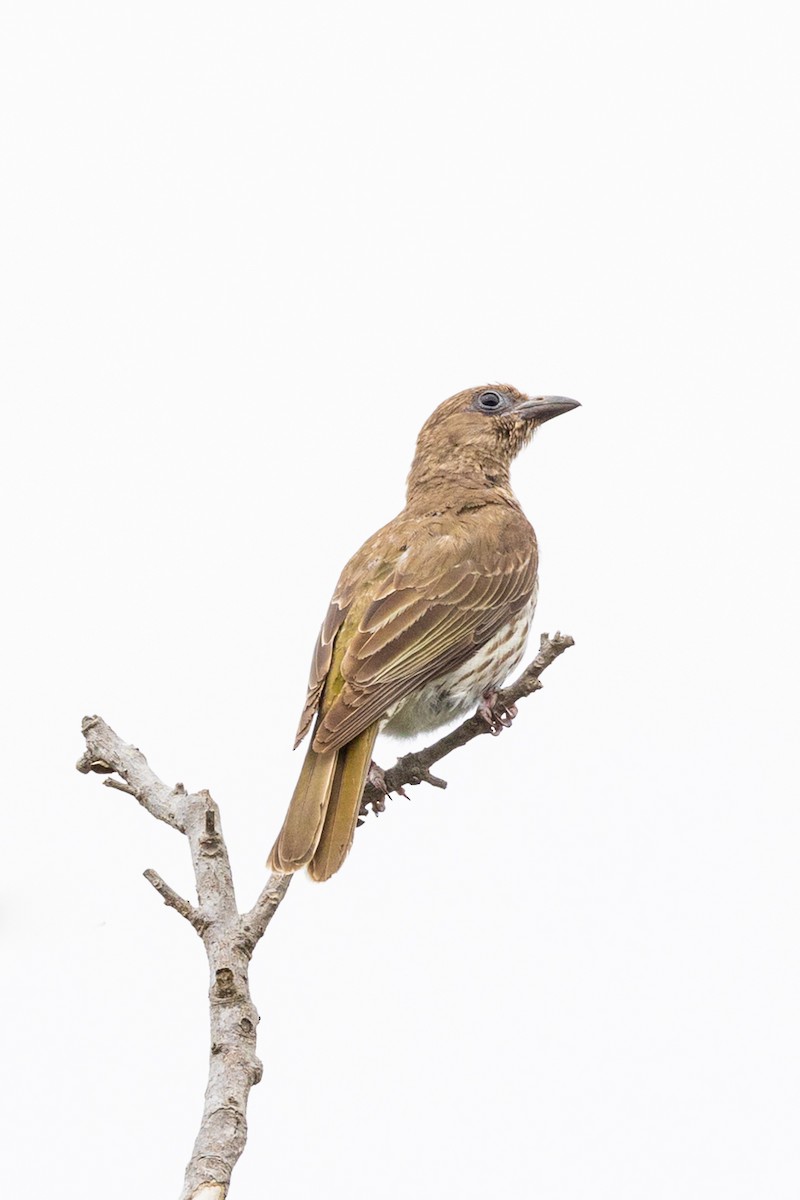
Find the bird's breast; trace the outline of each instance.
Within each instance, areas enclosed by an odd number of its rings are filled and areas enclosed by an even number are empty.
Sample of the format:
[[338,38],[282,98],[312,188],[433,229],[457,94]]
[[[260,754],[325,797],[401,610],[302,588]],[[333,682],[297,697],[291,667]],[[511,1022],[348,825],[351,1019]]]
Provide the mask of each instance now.
[[484,695],[500,688],[508,675],[522,661],[536,601],[535,593],[526,607],[517,614],[490,639],[478,648],[465,663],[441,676],[422,685],[391,708],[383,728],[384,732],[397,737],[408,737],[435,729],[474,710]]

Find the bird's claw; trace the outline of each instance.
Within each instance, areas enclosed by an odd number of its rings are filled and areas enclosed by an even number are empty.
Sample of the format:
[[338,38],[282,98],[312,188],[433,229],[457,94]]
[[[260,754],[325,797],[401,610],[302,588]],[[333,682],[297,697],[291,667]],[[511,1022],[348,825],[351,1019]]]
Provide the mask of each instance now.
[[385,772],[372,760],[367,777],[367,782],[371,784],[381,795],[381,806],[379,811],[384,811],[385,807],[385,800],[390,794],[391,790],[404,798],[409,798],[404,790],[402,785],[391,789],[387,786]]
[[[386,800],[391,793],[386,781],[385,772],[372,760],[367,775],[366,784],[373,790],[367,799],[362,799],[360,814],[363,819],[370,806],[376,814],[384,812],[386,808]],[[403,787],[400,786],[390,790],[407,799],[409,798]]]
[[510,728],[512,723],[518,712],[516,704],[506,705],[498,705],[498,692],[494,691],[485,694],[475,714],[488,725],[488,731],[494,736],[498,736],[503,728]]

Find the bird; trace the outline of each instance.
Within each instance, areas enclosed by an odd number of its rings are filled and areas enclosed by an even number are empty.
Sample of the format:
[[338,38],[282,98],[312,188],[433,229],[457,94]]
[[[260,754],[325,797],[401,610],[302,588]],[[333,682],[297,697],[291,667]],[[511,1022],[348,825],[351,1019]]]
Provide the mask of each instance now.
[[529,396],[509,385],[486,385],[459,391],[437,407],[421,429],[409,475],[405,508],[365,542],[343,568],[315,645],[305,703],[294,748],[314,729],[288,810],[267,862],[272,871],[287,874],[305,867],[313,881],[325,881],[340,869],[350,850],[378,731],[405,738],[430,731],[475,709],[492,724],[498,688],[522,659],[536,601],[538,560],[537,537],[512,490],[509,475],[511,462],[543,423],[580,405],[562,396]]

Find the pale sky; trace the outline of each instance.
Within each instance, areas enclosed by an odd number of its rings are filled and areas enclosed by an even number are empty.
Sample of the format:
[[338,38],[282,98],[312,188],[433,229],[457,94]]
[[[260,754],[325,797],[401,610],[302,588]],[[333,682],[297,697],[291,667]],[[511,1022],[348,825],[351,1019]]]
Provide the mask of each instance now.
[[[249,1144],[233,1178],[232,1200],[535,1197],[539,1200],[796,1200],[800,1186],[800,821],[797,781],[797,366],[800,191],[796,7],[787,3],[292,3],[28,3],[7,9],[2,40],[2,391],[7,404],[0,476],[5,493],[4,805],[7,854],[2,878],[4,1186],[11,1195],[125,1199],[177,1195],[200,1116],[207,1061],[206,962],[198,939],[141,879],[148,866],[185,894],[193,885],[186,844],[127,798],[76,772],[82,714],[98,712],[169,782],[209,788],[220,805],[242,908],[253,902],[301,760],[291,750],[314,640],[340,567],[363,539],[399,509],[417,431],[432,408],[459,388],[495,381],[578,398],[584,407],[546,426],[516,464],[512,480],[540,539],[541,584],[530,655],[542,630],[571,632],[577,645],[551,668],[510,733],[476,742],[440,766],[449,790],[418,789],[362,828],[344,870],[325,886],[296,880],[251,969],[265,1081],[251,1093]],[[386,767],[405,746],[379,741],[376,757]]]

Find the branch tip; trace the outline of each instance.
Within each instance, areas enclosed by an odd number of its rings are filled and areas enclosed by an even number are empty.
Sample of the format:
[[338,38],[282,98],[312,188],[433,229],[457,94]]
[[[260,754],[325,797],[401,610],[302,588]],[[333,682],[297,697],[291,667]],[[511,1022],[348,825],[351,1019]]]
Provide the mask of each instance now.
[[144,877],[162,898],[166,906],[173,908],[190,923],[201,936],[207,927],[208,923],[200,911],[168,885],[154,869],[148,869],[143,872]]
[[123,780],[110,777],[102,781],[104,786],[115,789],[133,796],[137,796],[136,790]]

